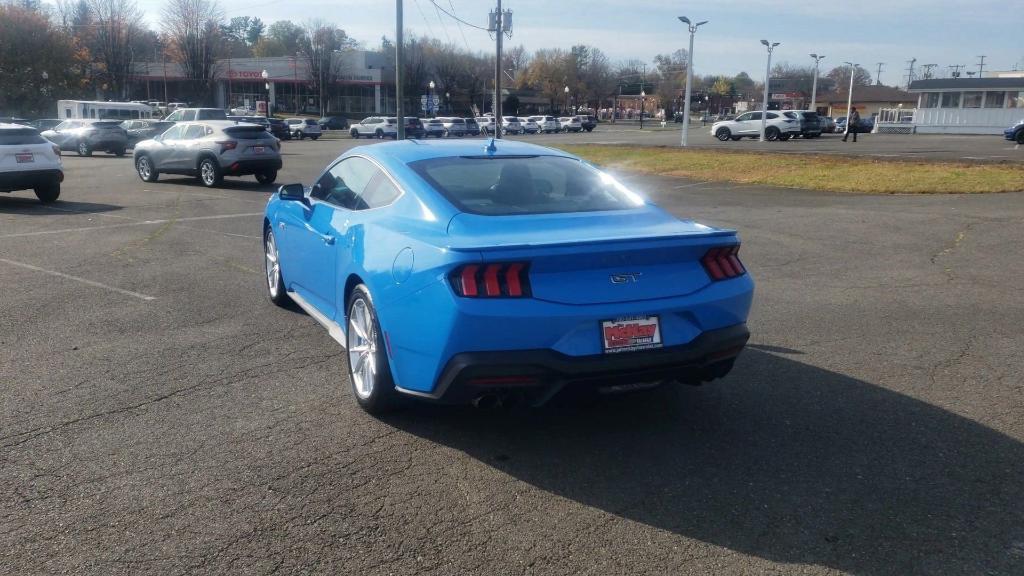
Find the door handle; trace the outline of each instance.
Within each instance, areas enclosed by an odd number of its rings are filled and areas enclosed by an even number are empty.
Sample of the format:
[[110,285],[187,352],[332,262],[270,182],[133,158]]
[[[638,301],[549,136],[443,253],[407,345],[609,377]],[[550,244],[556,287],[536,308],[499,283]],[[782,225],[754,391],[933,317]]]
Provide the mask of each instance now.
[[335,237],[330,235],[321,235],[321,238],[326,245],[334,245],[335,241]]
[[283,230],[287,227],[286,226],[285,222],[281,221],[283,222],[279,222],[279,229]]

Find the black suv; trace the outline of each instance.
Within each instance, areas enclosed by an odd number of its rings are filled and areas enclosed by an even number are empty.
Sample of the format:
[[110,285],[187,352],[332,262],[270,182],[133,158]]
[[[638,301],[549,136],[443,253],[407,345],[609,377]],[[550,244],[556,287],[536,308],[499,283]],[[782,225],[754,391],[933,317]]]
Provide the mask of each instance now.
[[349,127],[349,123],[346,117],[342,116],[326,116],[319,119],[318,122],[322,130],[347,130]]
[[595,128],[597,124],[597,117],[590,115],[578,115],[581,122],[582,128],[584,130],[587,132],[591,132]]
[[268,118],[269,126],[269,130],[271,134],[281,140],[292,140],[292,133],[288,125],[284,120],[276,118]]
[[799,111],[793,111],[799,116],[802,138],[817,138],[822,134],[824,125],[819,115],[813,111]]

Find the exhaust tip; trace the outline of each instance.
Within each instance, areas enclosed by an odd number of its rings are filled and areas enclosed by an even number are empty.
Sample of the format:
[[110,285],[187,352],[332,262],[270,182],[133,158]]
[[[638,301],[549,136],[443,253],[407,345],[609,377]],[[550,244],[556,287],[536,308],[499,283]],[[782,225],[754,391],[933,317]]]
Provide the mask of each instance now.
[[483,394],[473,399],[471,403],[475,408],[489,410],[500,408],[502,405],[502,399],[496,394]]

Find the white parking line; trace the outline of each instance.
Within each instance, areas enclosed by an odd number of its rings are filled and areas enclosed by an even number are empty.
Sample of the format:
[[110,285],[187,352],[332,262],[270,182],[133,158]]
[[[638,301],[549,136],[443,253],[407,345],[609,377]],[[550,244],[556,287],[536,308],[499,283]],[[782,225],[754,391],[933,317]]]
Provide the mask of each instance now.
[[111,286],[87,279],[39,267],[26,263],[0,258],[0,262],[15,266],[74,281],[91,286],[108,290],[128,296],[146,301],[150,301],[155,300],[155,297]]
[[679,190],[677,189],[682,189],[694,187],[710,183],[708,182],[693,182],[695,183],[691,183],[682,185],[674,186],[673,188]]
[[[6,234],[0,236],[0,238],[13,238],[38,236],[67,233],[128,227],[164,224],[170,222],[184,222],[223,219],[243,217],[262,216],[264,212],[252,213],[203,216],[168,219],[151,220],[85,227]],[[210,231],[222,234],[233,236],[238,235],[217,231]]]

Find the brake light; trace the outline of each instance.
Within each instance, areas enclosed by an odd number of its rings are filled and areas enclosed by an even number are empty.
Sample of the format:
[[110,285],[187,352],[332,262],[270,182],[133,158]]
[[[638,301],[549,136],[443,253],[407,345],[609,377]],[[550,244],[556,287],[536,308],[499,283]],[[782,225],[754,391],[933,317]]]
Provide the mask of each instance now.
[[471,264],[457,268],[450,274],[449,278],[454,290],[459,296],[475,298],[526,297],[530,296],[530,288],[528,274],[528,264],[520,262],[508,263]]
[[228,140],[226,141],[217,141],[216,143],[220,145],[221,147],[220,153],[223,154],[225,151],[237,149],[237,141]]
[[710,277],[716,281],[728,279],[745,274],[745,269],[738,257],[738,252],[740,248],[740,244],[712,248],[702,257],[701,262]]

